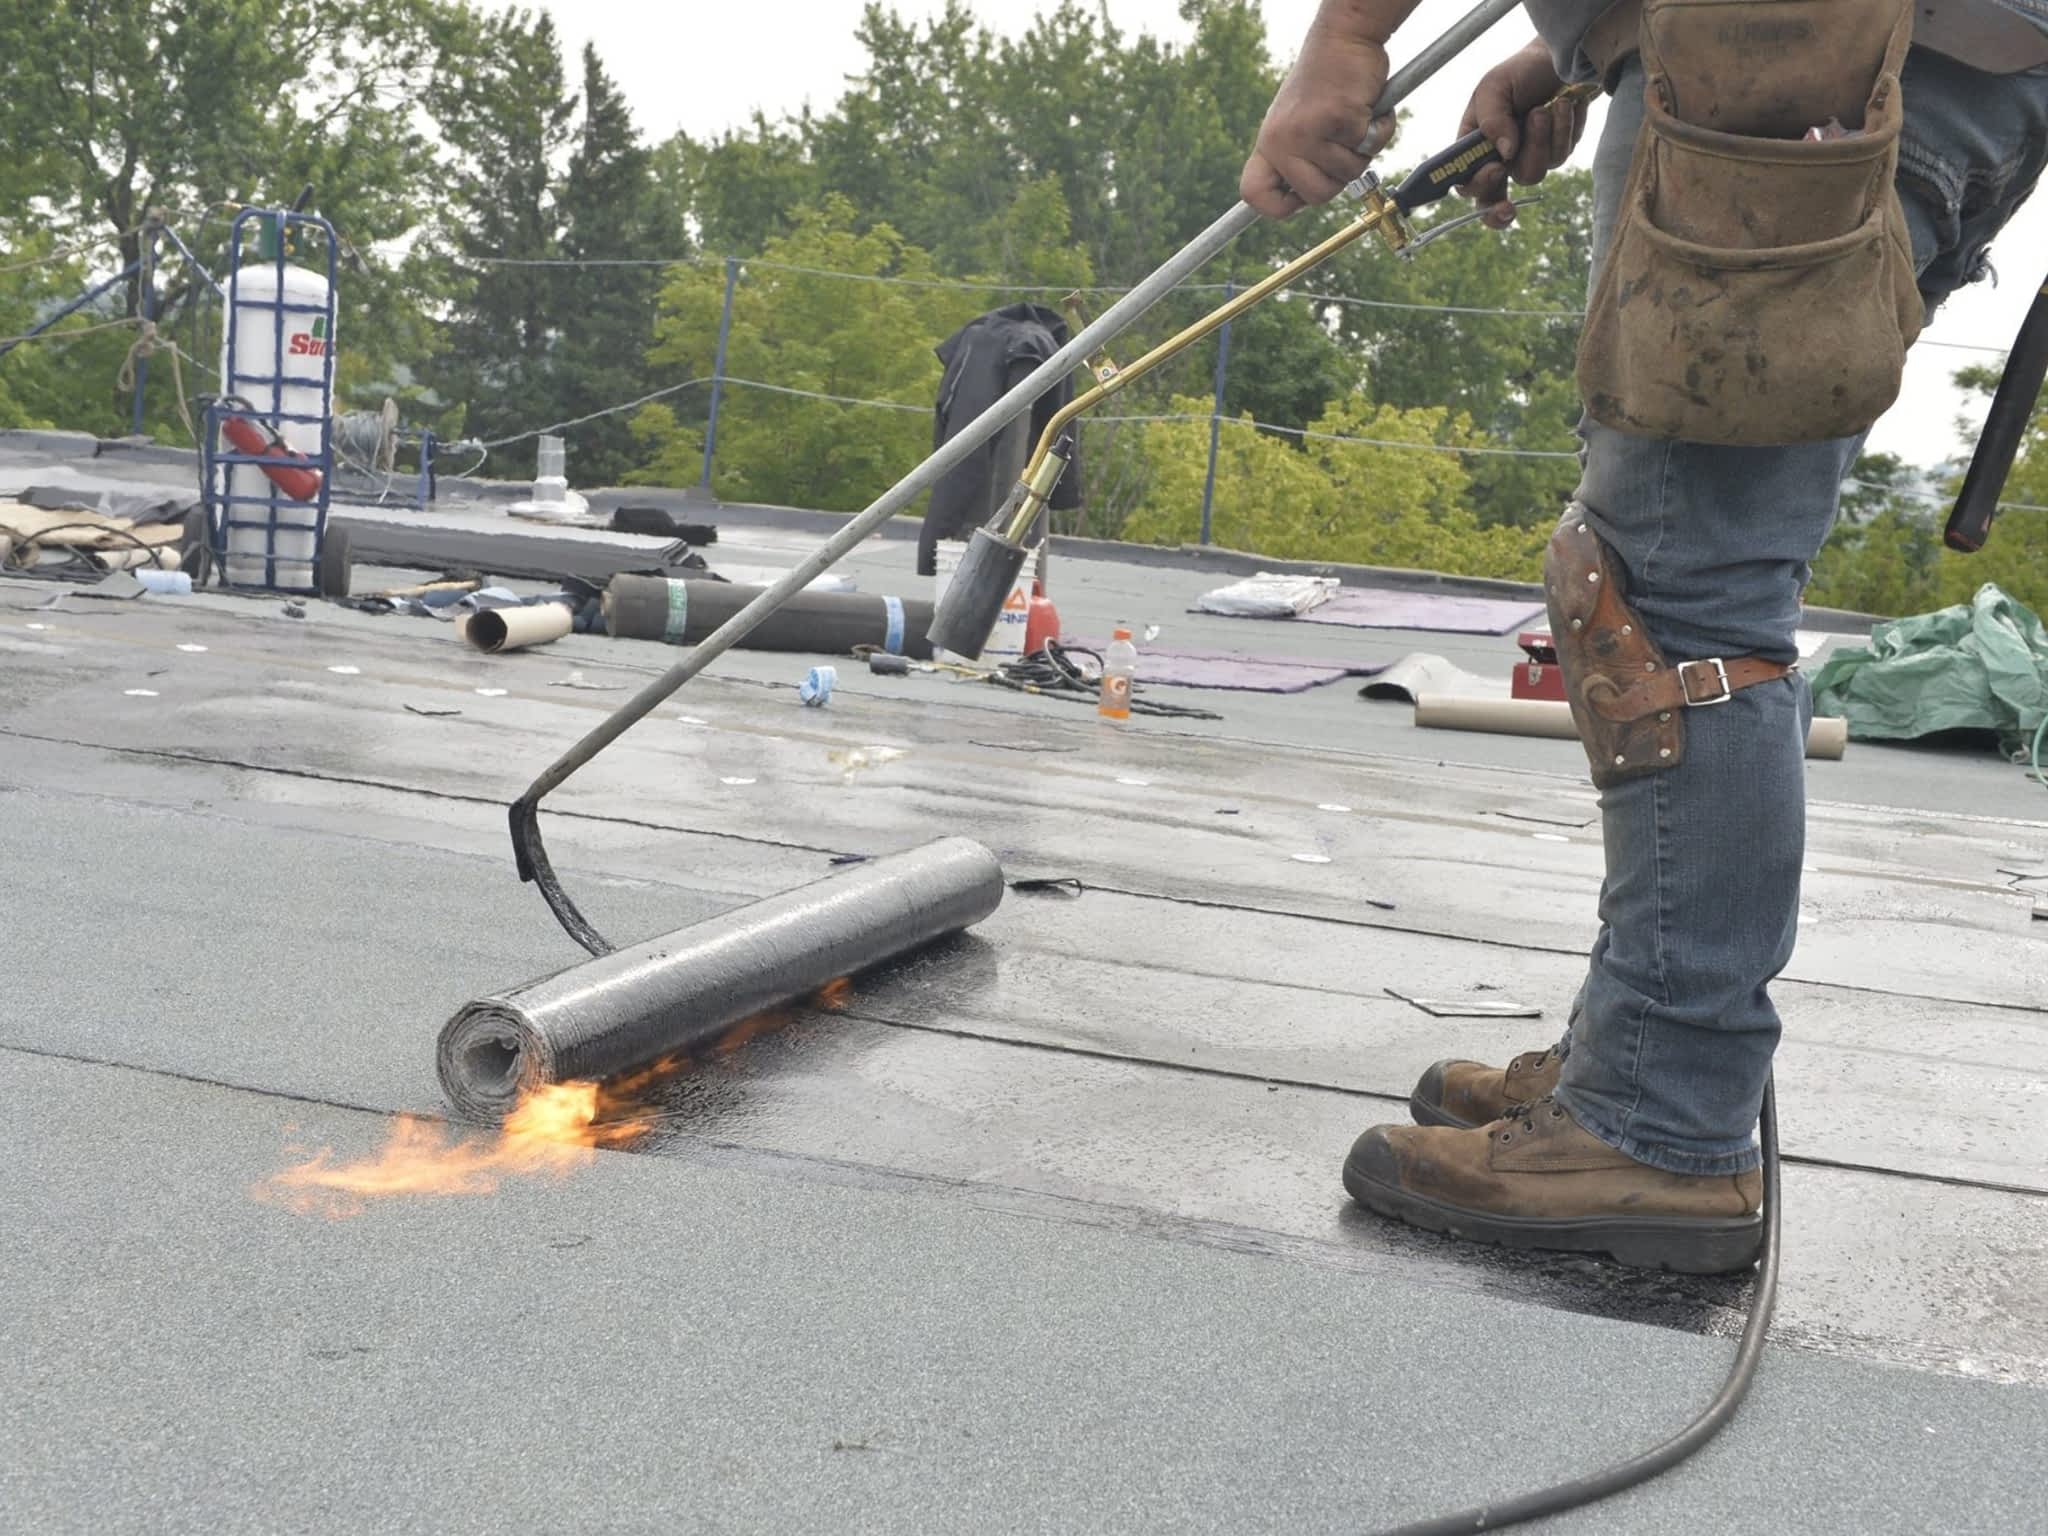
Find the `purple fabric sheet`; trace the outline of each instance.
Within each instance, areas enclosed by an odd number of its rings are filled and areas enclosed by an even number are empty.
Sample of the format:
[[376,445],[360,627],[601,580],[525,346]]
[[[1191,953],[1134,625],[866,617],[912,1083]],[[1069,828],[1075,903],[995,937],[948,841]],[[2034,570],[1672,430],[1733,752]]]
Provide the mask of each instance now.
[[1496,599],[1358,589],[1341,589],[1325,604],[1299,616],[1298,622],[1355,627],[1402,629],[1497,635],[1509,632],[1546,613],[1543,604],[1523,599]]
[[[1387,663],[1290,656],[1258,656],[1218,650],[1140,647],[1137,680],[1143,684],[1222,690],[1298,693],[1349,677],[1369,677],[1383,670]],[[1099,653],[1108,642],[1091,639],[1065,641]]]

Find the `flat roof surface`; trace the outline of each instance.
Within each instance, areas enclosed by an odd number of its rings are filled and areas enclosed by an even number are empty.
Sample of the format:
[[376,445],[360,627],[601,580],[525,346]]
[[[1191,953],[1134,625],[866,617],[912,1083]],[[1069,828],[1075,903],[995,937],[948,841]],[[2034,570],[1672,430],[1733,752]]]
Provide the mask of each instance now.
[[[512,1179],[487,1196],[382,1200],[334,1221],[264,1198],[268,1178],[318,1148],[368,1156],[402,1113],[440,1114],[433,1037],[460,1002],[581,957],[511,866],[503,809],[541,767],[677,653],[593,635],[487,658],[432,621],[217,593],[104,602],[12,578],[0,582],[0,919],[9,961],[0,1025],[0,1286],[10,1298],[0,1380],[0,1524],[35,1530],[501,1529],[514,1523],[649,1530],[1360,1531],[1593,1469],[1679,1427],[1720,1384],[1748,1286],[1466,1247],[1356,1213],[1337,1180],[1343,1151],[1443,1055],[1499,1060],[1554,1039],[1584,964],[1601,867],[1596,804],[1575,743],[1428,732],[1347,682],[1287,696],[1158,690],[1225,719],[1102,724],[1089,709],[931,675],[878,679],[844,664],[829,708],[802,709],[794,685],[815,657],[743,652],[723,658],[548,801],[548,847],[583,908],[615,939],[635,940],[947,832],[982,838],[1014,877],[1077,877],[1081,895],[1012,893],[992,920],[669,1086],[657,1134],[560,1178]],[[2048,1151],[2037,1134],[2048,1077],[2048,796],[1996,757],[1854,744],[1841,763],[1813,762],[1803,940],[1779,996],[1786,1242],[1779,1314],[1755,1393],[1730,1431],[1687,1467],[1556,1526],[1587,1531],[2009,1531],[2035,1521],[2048,1414]],[[1386,660],[1420,649],[1504,679],[1513,640],[1218,620],[1183,612],[1217,571],[1094,551],[1053,561],[1053,589],[1070,633],[1157,622],[1160,645]],[[695,507],[721,527],[714,568],[786,568],[824,522]],[[175,482],[172,461],[98,459],[0,437],[0,489],[53,464]],[[1435,1019],[1390,995],[1487,989],[1542,1007],[1540,1020]],[[842,567],[865,590],[925,595],[901,538],[868,544]],[[415,527],[497,515],[460,491]]]

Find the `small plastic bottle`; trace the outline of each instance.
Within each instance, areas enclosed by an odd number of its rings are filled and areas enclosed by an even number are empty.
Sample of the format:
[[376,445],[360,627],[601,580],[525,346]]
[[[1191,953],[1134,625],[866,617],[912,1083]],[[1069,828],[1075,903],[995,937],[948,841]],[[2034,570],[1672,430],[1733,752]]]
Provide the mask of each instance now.
[[1099,714],[1106,719],[1127,720],[1130,716],[1130,696],[1137,663],[1137,655],[1130,630],[1120,623],[1114,630],[1112,639],[1104,654],[1099,707]]

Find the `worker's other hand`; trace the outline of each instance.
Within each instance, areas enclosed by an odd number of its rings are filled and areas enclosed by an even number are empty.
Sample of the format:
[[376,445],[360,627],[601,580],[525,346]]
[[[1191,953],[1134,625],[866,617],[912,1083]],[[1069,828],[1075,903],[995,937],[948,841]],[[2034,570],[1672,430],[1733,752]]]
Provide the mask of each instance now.
[[1383,45],[1371,38],[1344,34],[1320,21],[1311,30],[1296,61],[1272,102],[1241,176],[1242,199],[1267,217],[1284,218],[1306,206],[1326,204],[1367,168],[1369,161],[1391,140],[1395,124],[1391,114],[1374,119],[1371,109],[1385,88],[1390,64]]
[[1508,191],[1509,182],[1533,186],[1570,157],[1586,127],[1587,105],[1576,102],[1551,103],[1563,84],[1542,41],[1533,41],[1488,72],[1477,85],[1460,125],[1460,135],[1477,128],[1484,130],[1502,154],[1504,163],[1484,166],[1461,191],[1473,198],[1484,214],[1484,223],[1495,228],[1506,228],[1516,216]]

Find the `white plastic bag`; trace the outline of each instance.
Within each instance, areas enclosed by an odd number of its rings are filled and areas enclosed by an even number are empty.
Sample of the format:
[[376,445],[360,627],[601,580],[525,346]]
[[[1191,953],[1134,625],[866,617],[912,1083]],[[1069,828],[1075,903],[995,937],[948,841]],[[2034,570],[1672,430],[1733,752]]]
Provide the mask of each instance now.
[[1327,601],[1340,584],[1336,578],[1259,573],[1254,576],[1202,595],[1197,601],[1196,610],[1226,616],[1264,618],[1291,618],[1307,612]]

